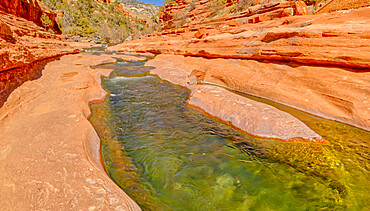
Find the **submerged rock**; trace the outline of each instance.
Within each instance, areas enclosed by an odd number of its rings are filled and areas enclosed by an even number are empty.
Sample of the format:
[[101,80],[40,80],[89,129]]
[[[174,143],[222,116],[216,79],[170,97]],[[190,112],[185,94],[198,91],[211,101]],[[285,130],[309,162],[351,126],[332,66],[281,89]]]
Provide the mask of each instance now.
[[[190,74],[191,70],[196,68],[207,72],[203,81],[214,83],[244,92],[253,95],[273,100],[318,116],[346,123],[370,131],[369,89],[370,51],[369,32],[370,22],[370,10],[369,3],[365,1],[357,1],[352,4],[345,3],[337,4],[341,1],[330,1],[325,8],[335,6],[335,10],[353,8],[347,11],[339,11],[327,14],[307,15],[307,7],[303,1],[288,2],[284,1],[257,1],[246,10],[235,14],[229,13],[223,16],[211,16],[206,13],[212,10],[208,1],[202,1],[193,5],[184,1],[178,1],[167,4],[161,15],[161,24],[165,30],[148,35],[141,39],[120,44],[109,48],[113,50],[127,52],[148,52],[156,54],[172,54],[186,56],[187,58],[176,57],[181,61],[165,56],[155,60],[166,66],[152,71],[156,74],[163,71],[164,78],[172,82],[179,83]],[[182,13],[186,14],[188,23],[180,27],[175,27],[170,24],[180,21],[177,15]],[[225,14],[231,3],[225,10],[219,12]],[[164,57],[170,61],[163,61]]]
[[[290,141],[302,141],[325,142],[325,140],[310,129],[304,124],[294,117],[271,106],[251,100],[228,91],[220,87],[205,85],[194,85],[201,77],[203,82],[209,82],[208,77],[211,76],[215,77],[214,70],[211,66],[220,66],[223,64],[231,64],[236,61],[230,60],[227,61],[219,59],[217,61],[198,58],[189,58],[180,56],[166,55],[161,55],[146,63],[146,66],[152,66],[157,67],[150,72],[156,74],[163,79],[188,88],[192,91],[188,103],[201,109],[213,116],[230,123],[236,127],[255,136]],[[225,69],[236,70],[234,66],[221,66]],[[197,70],[203,68],[208,66],[207,70]]]
[[210,83],[231,88],[254,96],[258,96],[276,101],[305,111],[311,113],[331,119],[351,124],[366,129],[370,129],[370,111],[368,108],[370,86],[368,82],[370,76],[370,72],[359,73],[348,71],[341,68],[329,67],[295,66],[283,63],[279,64],[261,62],[249,60],[225,59],[209,59],[179,56],[180,55],[160,55],[146,63],[146,66],[150,66],[157,67],[150,72],[156,74],[162,78],[169,81],[186,87],[193,69],[199,69],[205,72],[203,83]]
[[198,85],[192,92],[188,102],[189,104],[200,108],[211,115],[219,118],[224,121],[229,122],[234,126],[254,136],[271,139],[276,139],[295,142],[298,141],[321,142],[325,142],[323,138],[314,132],[299,120],[287,113],[281,111],[271,106],[261,103],[249,99],[230,92],[223,88],[207,85]]

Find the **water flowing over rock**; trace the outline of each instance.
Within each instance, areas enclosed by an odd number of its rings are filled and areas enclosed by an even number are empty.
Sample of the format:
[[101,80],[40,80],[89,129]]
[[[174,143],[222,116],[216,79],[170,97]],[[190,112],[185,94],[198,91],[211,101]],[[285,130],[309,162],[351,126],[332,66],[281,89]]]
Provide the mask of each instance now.
[[[255,136],[265,138],[275,139],[294,142],[298,141],[321,142],[326,142],[323,138],[314,132],[296,118],[271,106],[245,98],[220,87],[207,85],[197,85],[197,83],[212,82],[216,82],[206,79],[215,71],[214,67],[234,69],[236,68],[228,65],[239,61],[231,60],[226,61],[221,59],[213,60],[208,60],[201,58],[197,58],[185,57],[177,55],[160,55],[155,59],[147,62],[145,66],[151,66],[156,68],[150,71],[163,79],[182,86],[186,87],[192,91],[188,103],[203,110],[213,116],[230,123],[234,126]],[[243,76],[240,72],[235,72],[236,75]],[[206,65],[207,69],[203,69]]]
[[[227,15],[214,16],[206,13],[211,11],[210,1],[198,1],[193,5],[185,1],[173,1],[162,8],[161,19],[164,30],[149,35],[139,40],[126,42],[109,49],[122,52],[148,52],[156,54],[172,54],[184,56],[190,61],[183,63],[171,58],[173,65],[165,63],[176,68],[179,64],[196,68],[207,72],[203,81],[217,84],[241,91],[245,93],[273,100],[310,113],[319,116],[357,126],[370,131],[369,85],[370,75],[370,30],[370,8],[366,7],[344,11],[339,11],[327,14],[307,15],[307,6],[302,1],[265,1],[258,3],[236,14],[226,12]],[[199,65],[195,67],[191,62],[191,57],[203,57],[203,66]],[[184,17],[188,21],[180,27],[175,26],[180,17]],[[222,11],[230,11],[232,3]],[[353,8],[361,7],[363,4],[353,4]],[[157,62],[166,57],[156,57]],[[182,16],[174,14],[187,14]],[[196,16],[201,14],[205,16]]]

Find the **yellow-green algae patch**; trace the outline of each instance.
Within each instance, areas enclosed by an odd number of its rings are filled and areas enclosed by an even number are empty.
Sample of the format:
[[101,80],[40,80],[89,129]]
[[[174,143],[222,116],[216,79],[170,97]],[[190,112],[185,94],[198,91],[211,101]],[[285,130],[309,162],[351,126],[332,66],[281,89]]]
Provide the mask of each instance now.
[[93,105],[93,116],[91,120],[102,141],[102,153],[106,169],[111,178],[145,210],[293,210],[331,210],[335,209],[358,210],[369,208],[369,167],[368,143],[370,136],[368,132],[343,124],[314,117],[299,111],[277,104],[275,106],[294,115],[329,142],[328,144],[314,143],[291,143],[253,138],[222,123],[203,115],[201,111],[192,108],[185,103],[190,93],[186,89],[164,82],[153,76],[148,75],[145,68],[138,66],[117,64],[112,78],[104,80],[103,86],[111,94],[104,103]]

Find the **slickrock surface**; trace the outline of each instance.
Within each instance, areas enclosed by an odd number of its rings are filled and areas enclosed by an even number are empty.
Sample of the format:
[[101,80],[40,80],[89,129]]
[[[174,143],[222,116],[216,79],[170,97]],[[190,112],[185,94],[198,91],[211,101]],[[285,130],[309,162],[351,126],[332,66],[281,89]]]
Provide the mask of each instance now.
[[370,72],[352,72],[344,69],[332,67],[292,66],[288,64],[264,63],[251,60],[227,59],[209,59],[162,54],[147,62],[145,66],[152,66],[157,68],[150,71],[171,82],[185,86],[187,81],[193,70],[200,70],[204,71],[203,81],[229,87],[249,94],[266,98],[324,117],[357,126],[370,131]]
[[[305,6],[303,2],[271,1],[258,4],[239,14],[209,18],[209,10],[206,0],[199,2],[194,9],[187,14],[191,19],[190,23],[179,28],[175,28],[171,23],[176,21],[176,14],[186,10],[186,4],[170,4],[161,15],[162,24],[165,30],[149,35],[142,39],[123,43],[108,49],[125,52],[148,52],[162,55],[150,62],[154,66],[167,71],[166,79],[171,81],[182,80],[175,77],[188,77],[192,70],[199,70],[205,73],[204,81],[214,83],[244,92],[253,95],[273,100],[315,115],[353,125],[366,130],[370,130],[370,30],[370,7],[361,8],[314,15],[305,15]],[[163,54],[180,55],[178,56],[162,56]]]
[[289,61],[309,65],[325,65],[365,69],[370,69],[370,7],[347,11],[340,11],[328,14],[284,17],[252,24],[248,23],[248,19],[236,19],[229,21],[222,19],[206,22],[195,23],[176,29],[165,30],[159,33],[151,35],[143,39],[126,42],[108,49],[126,52],[149,52],[159,54],[173,54],[211,58],[231,58],[264,60],[273,62],[278,61]]
[[89,54],[69,55],[47,64],[39,79],[26,82],[11,93],[7,101],[0,109],[0,204],[1,210],[141,210],[106,174],[100,164],[100,139],[87,119],[91,113],[89,108],[88,103],[95,100],[102,100],[106,93],[100,86],[100,76],[109,74],[111,70],[90,68],[91,60],[97,63],[106,60],[109,56],[96,56]]
[[296,118],[271,106],[251,100],[228,91],[223,88],[206,85],[198,85],[192,93],[188,102],[189,104],[200,108],[206,112],[225,121],[230,123],[240,129],[258,137],[277,139],[287,141],[300,141],[321,142],[325,142],[321,137]]
[[[161,78],[170,82],[176,84],[186,87],[191,90],[191,94],[188,103],[203,110],[212,116],[216,117],[224,121],[229,122],[234,126],[250,134],[258,137],[275,139],[287,141],[298,141],[327,142],[322,138],[297,119],[289,114],[279,110],[271,106],[248,99],[216,86],[202,85],[195,85],[197,78],[192,78],[198,76],[191,70],[199,69],[205,65],[210,67],[217,66],[225,62],[223,59],[209,60],[198,58],[187,57],[172,55],[159,55],[154,59],[147,62],[144,66],[152,66],[157,68],[151,70],[151,73],[157,75]],[[234,60],[230,60],[225,63],[237,62]],[[207,77],[207,72],[204,76]]]

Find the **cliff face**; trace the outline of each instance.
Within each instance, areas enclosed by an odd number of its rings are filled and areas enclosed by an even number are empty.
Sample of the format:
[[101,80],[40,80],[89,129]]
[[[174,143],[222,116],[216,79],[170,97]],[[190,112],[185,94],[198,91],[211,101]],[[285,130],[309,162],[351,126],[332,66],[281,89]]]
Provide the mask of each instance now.
[[[189,2],[182,0],[176,0],[161,8],[160,23],[164,30],[149,35],[143,39],[124,43],[110,49],[125,52],[149,52],[157,54],[173,54],[178,55],[177,59],[170,57],[171,62],[166,64],[190,76],[193,68],[204,72],[204,81],[226,86],[250,94],[274,100],[319,116],[343,122],[370,130],[370,110],[368,105],[370,97],[370,30],[370,8],[366,7],[358,9],[313,15],[308,15],[307,5],[302,1],[256,1],[251,5],[241,8],[233,2],[222,5],[215,6],[214,1]],[[194,65],[190,60],[194,57],[200,57],[204,60],[198,65]],[[210,58],[224,61],[221,64]],[[360,5],[353,5],[354,9]],[[187,55],[185,63],[183,57]]]
[[123,7],[125,11],[127,11],[131,16],[136,17],[140,19],[148,20],[151,19],[152,16],[157,14],[159,11],[159,7],[155,5],[147,4],[133,0],[117,0]]
[[63,37],[59,35],[53,34],[40,27],[33,22],[25,20],[25,19],[0,11],[0,68],[1,72],[14,68],[21,67],[34,61],[40,60],[65,54],[75,51],[63,42]]
[[118,2],[122,4],[123,8],[135,16],[142,16],[146,18],[150,18],[154,15],[158,13],[159,9],[160,8],[156,5],[152,4],[147,4],[133,0],[117,0]]
[[56,33],[61,34],[61,30],[60,30],[58,25],[55,20],[56,16],[56,13],[46,7],[40,2],[37,0],[3,0],[1,1],[0,2],[0,10],[14,15],[18,17],[21,17],[27,20],[31,21],[35,23],[39,26],[43,26],[43,24],[41,18],[43,14],[46,14],[49,19],[50,19],[51,23],[49,27],[52,30]]
[[49,10],[43,10],[40,6],[37,1],[9,1],[5,0],[0,2],[1,7],[0,10],[0,107],[14,89],[25,81],[34,79],[40,76],[40,69],[44,66],[43,61],[76,51],[66,43],[61,35],[51,33],[39,26],[40,22],[37,18],[46,11],[50,14],[54,16],[55,14]]

